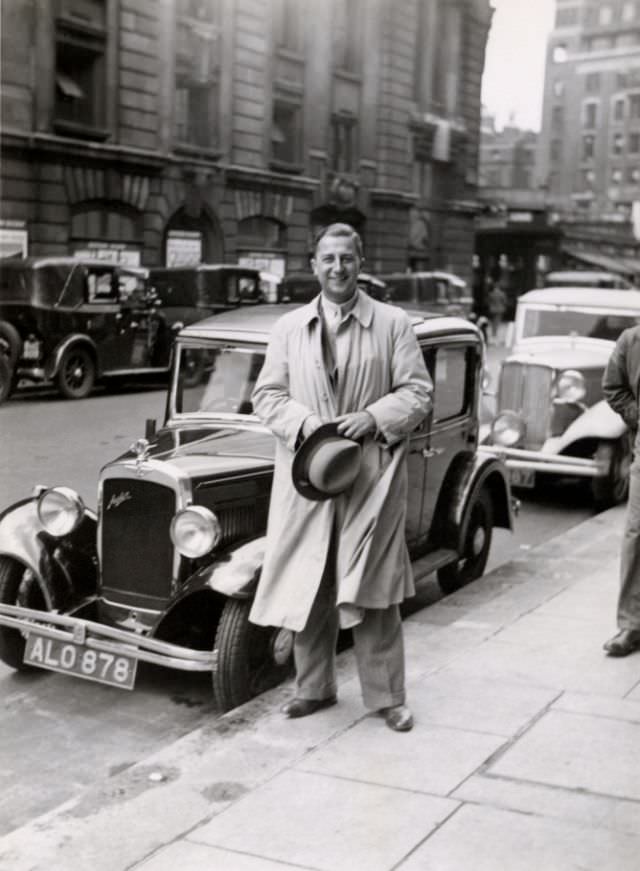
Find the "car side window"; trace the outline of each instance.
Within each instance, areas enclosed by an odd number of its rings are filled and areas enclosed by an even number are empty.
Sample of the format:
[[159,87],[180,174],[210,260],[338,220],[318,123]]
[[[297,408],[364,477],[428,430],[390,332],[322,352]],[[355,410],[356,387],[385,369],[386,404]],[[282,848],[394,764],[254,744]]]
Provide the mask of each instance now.
[[100,271],[89,271],[87,274],[87,280],[88,302],[92,303],[111,302],[116,302],[118,298],[118,286],[113,280],[113,275],[112,271],[98,272]]
[[442,346],[435,349],[428,349],[433,352],[432,370],[425,354],[425,359],[434,383],[434,423],[445,421],[458,416],[466,412],[468,405],[468,370],[469,348],[465,346],[452,347],[448,346]]

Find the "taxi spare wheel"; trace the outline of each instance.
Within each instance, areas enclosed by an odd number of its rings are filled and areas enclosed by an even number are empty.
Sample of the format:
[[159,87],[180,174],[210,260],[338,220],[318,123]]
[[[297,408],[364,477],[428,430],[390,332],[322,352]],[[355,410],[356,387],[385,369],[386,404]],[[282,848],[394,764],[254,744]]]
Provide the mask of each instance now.
[[0,322],[0,353],[7,357],[12,371],[20,356],[22,348],[22,340],[18,331],[11,323],[5,322]]

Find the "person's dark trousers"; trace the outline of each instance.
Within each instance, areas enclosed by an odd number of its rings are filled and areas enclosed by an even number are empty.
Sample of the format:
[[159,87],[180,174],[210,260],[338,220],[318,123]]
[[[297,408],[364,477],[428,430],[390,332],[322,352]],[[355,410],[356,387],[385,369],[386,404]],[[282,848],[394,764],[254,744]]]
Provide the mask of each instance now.
[[618,627],[622,630],[640,630],[640,453],[636,448],[635,457],[631,468],[630,475],[629,493],[625,528],[621,551],[620,572],[621,583],[618,604]]

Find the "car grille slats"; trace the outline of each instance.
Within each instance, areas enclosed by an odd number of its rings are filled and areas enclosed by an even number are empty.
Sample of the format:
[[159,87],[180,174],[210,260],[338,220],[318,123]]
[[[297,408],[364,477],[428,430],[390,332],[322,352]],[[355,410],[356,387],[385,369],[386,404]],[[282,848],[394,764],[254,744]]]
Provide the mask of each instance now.
[[524,447],[528,449],[540,448],[548,436],[551,408],[551,386],[554,372],[548,366],[518,363],[503,363],[500,385],[498,411],[511,410],[520,414],[526,425]]
[[176,494],[173,489],[154,482],[129,478],[104,479],[101,517],[102,573],[102,586],[105,593],[121,590],[127,593],[156,600],[170,597],[174,551],[170,536],[170,524],[176,510]]

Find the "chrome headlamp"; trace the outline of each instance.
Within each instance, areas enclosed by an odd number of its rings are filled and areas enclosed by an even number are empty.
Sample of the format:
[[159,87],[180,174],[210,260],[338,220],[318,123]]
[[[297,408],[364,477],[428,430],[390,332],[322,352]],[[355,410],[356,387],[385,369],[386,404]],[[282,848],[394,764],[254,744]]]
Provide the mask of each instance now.
[[586,388],[584,376],[578,370],[566,370],[558,376],[555,386],[556,399],[569,403],[577,403],[584,399],[586,392]]
[[186,508],[177,513],[171,522],[170,535],[177,550],[186,557],[194,559],[209,553],[219,542],[222,536],[221,526],[215,514],[204,506],[193,505]]
[[43,491],[38,498],[37,513],[40,521],[47,532],[56,537],[67,535],[77,528],[84,516],[85,507],[82,499],[75,491],[67,487],[55,487]]
[[525,426],[524,422],[520,416],[514,412],[507,410],[499,414],[494,420],[491,427],[492,442],[497,445],[508,447],[513,447],[521,441],[525,433]]

